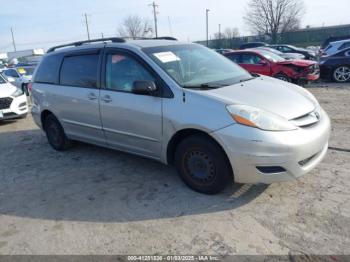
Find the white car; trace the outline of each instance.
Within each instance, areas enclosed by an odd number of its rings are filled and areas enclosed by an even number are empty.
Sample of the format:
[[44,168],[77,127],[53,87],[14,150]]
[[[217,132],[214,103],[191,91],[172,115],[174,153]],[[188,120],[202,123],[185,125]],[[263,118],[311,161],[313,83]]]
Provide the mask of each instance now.
[[35,67],[33,66],[23,66],[21,67],[9,68],[2,70],[2,75],[12,84],[26,92],[27,96],[29,96],[29,93],[27,87],[28,83],[31,82],[32,76],[35,69]]
[[348,40],[343,40],[329,43],[329,44],[322,52],[322,56],[331,55],[336,54],[334,53],[340,52],[340,51],[350,47],[350,39],[346,39]]
[[8,82],[0,74],[0,120],[19,118],[25,117],[27,115],[28,111],[27,97],[26,96],[22,89],[16,87]]

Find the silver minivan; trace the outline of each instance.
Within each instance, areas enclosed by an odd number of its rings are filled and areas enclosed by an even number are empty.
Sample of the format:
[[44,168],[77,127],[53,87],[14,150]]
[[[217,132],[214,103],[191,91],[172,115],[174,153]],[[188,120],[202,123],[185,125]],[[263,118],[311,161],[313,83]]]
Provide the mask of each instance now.
[[36,123],[44,130],[51,146],[57,150],[65,150],[76,140],[119,150],[154,159],[166,164],[174,164],[184,182],[198,192],[210,194],[218,193],[230,183],[271,183],[295,179],[309,172],[322,160],[327,151],[330,132],[330,120],[313,95],[301,87],[272,78],[251,74],[223,56],[201,45],[184,43],[171,39],[133,40],[129,41],[119,38],[108,38],[74,43],[51,48],[42,60],[33,77],[32,94],[33,101],[32,114]]

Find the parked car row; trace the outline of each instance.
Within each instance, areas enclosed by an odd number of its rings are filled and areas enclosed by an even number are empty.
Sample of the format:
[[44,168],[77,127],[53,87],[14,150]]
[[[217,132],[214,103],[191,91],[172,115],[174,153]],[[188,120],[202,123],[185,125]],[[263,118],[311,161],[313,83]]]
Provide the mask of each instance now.
[[253,42],[244,44],[240,46],[240,51],[236,51],[229,49],[217,49],[216,51],[227,57],[237,63],[250,72],[256,74],[260,74],[275,77],[279,79],[303,85],[307,82],[314,81],[320,78],[341,83],[350,81],[350,39],[348,35],[343,37],[335,37],[327,39],[320,48],[313,46],[307,49],[300,48],[290,45],[269,45],[263,42]]

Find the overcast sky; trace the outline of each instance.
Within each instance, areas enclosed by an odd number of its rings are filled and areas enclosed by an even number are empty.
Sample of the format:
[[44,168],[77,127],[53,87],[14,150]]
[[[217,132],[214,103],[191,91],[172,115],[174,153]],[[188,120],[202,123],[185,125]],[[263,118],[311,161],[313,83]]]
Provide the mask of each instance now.
[[[88,13],[91,33],[92,37],[100,37],[102,32],[105,36],[115,36],[118,26],[126,15],[136,14],[149,19],[153,23],[152,8],[148,5],[153,0],[31,0],[16,0],[10,1],[0,0],[0,52],[13,51],[10,28],[13,27],[16,42],[18,50],[43,47],[47,48],[53,45],[87,38],[83,17],[83,13]],[[173,36],[185,41],[205,40],[205,8],[210,9],[209,24],[209,30],[212,35],[218,31],[219,22],[223,28],[228,27],[237,27],[242,35],[250,35],[249,29],[244,25],[243,16],[249,0],[157,0],[159,15],[159,35],[170,35],[172,31]],[[305,0],[306,12],[302,25],[318,26],[327,25],[350,24],[349,7],[349,0]]]

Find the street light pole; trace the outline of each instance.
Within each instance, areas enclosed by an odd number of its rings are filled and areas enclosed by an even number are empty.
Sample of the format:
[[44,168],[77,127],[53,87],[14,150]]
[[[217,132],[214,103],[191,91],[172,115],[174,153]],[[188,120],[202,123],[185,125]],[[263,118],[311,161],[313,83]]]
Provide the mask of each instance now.
[[14,51],[16,51],[16,46],[15,42],[14,35],[12,27],[11,28],[12,42],[13,43]]
[[208,9],[206,9],[206,43],[208,48],[209,46],[209,37],[208,22],[208,15],[210,10]]

